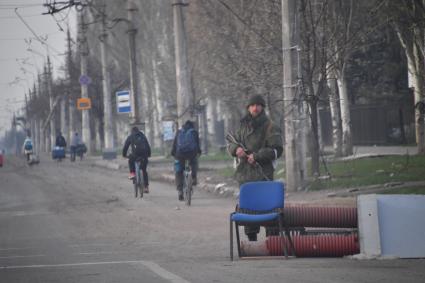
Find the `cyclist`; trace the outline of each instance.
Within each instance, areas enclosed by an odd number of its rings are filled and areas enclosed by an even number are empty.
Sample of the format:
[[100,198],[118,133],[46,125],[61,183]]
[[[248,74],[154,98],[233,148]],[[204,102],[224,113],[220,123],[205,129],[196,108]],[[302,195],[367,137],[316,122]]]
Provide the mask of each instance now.
[[82,143],[82,141],[79,135],[78,136],[78,132],[75,132],[75,133],[71,140],[70,149],[71,157],[71,161],[75,160],[75,156],[77,151],[77,147],[81,145]]
[[59,131],[57,136],[56,139],[55,146],[60,147],[61,147],[65,148],[67,144],[65,139],[61,132]]
[[197,185],[198,156],[201,154],[201,151],[199,143],[199,137],[198,133],[194,128],[194,124],[191,120],[187,120],[181,129],[178,130],[175,136],[172,148],[171,154],[176,160],[180,166],[176,166],[175,171],[175,177],[177,188],[179,201],[184,201],[183,192],[184,175],[183,173],[185,166],[186,162],[189,162],[191,168],[192,180],[193,180],[192,185]]
[[140,168],[142,171],[144,183],[144,193],[149,193],[149,186],[148,175],[147,171],[148,159],[151,155],[151,149],[148,141],[144,133],[139,130],[138,127],[134,126],[131,131],[131,133],[126,139],[122,152],[122,157],[127,157],[127,153],[130,146],[131,146],[131,153],[128,157],[129,170],[130,172],[129,179],[135,178],[135,161],[141,161]]
[[26,160],[29,161],[30,161],[31,154],[33,153],[33,143],[29,133],[24,141],[23,146],[23,151],[26,157]]

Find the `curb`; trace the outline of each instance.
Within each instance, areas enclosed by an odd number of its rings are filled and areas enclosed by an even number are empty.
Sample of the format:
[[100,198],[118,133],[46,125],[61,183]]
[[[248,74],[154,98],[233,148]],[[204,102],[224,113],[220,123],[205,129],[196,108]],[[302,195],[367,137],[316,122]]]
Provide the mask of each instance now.
[[[230,197],[237,198],[239,195],[239,191],[236,187],[229,186],[225,183],[213,184],[205,182],[200,182],[196,187],[196,188],[200,188],[206,191],[207,192],[212,193],[219,196],[226,197]],[[175,176],[172,174],[168,174],[162,173],[164,174],[160,174],[157,178],[153,177],[152,180],[174,184],[175,182]]]
[[[236,198],[239,196],[239,191],[237,187],[230,186],[225,183],[213,184],[205,182],[200,182],[196,188],[200,188],[208,192],[222,197],[229,198],[229,197]],[[125,167],[120,164],[115,162],[99,160],[90,163],[91,166],[94,166],[119,171]],[[174,184],[175,182],[175,178],[174,174],[161,173],[149,178],[152,180]]]
[[95,166],[116,170],[119,170],[123,167],[119,164],[114,162],[108,162],[98,161],[94,161],[96,162],[92,163],[94,167]]

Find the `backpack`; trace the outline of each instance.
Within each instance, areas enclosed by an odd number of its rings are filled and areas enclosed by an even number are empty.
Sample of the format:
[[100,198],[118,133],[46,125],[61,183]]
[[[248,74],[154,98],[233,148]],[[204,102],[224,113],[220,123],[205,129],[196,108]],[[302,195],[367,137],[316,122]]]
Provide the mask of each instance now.
[[184,128],[179,130],[177,137],[176,149],[176,153],[179,155],[183,155],[193,153],[197,151],[198,145],[195,138],[195,131],[193,128],[185,129]]
[[132,153],[136,155],[137,156],[142,156],[144,157],[149,156],[150,152],[150,147],[148,142],[147,139],[143,133],[139,132],[134,135],[131,143],[132,147]]
[[31,141],[26,141],[24,147],[25,150],[30,151],[32,150],[33,146]]
[[64,137],[63,136],[59,136],[58,139],[58,146],[62,147],[66,147],[66,142]]

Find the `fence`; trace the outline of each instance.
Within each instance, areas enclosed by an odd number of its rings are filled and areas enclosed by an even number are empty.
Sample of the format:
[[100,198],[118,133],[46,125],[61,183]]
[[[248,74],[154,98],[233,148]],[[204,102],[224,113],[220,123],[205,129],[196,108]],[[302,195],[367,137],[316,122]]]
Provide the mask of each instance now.
[[[353,145],[376,145],[405,144],[415,143],[414,120],[414,109],[412,105],[396,104],[384,104],[382,105],[355,105],[351,107],[351,117],[353,141]],[[332,128],[330,112],[328,109],[322,109],[319,113],[321,121],[321,132],[324,145],[332,145]]]

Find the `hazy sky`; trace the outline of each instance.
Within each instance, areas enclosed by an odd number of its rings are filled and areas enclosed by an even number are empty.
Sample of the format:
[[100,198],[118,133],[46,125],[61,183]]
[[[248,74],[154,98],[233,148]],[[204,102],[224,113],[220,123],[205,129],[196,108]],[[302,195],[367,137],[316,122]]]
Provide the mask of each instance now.
[[[23,108],[25,93],[28,93],[28,88],[32,87],[38,72],[41,72],[48,52],[54,69],[54,77],[63,77],[64,74],[59,72],[58,68],[63,64],[65,58],[63,55],[66,50],[66,31],[69,24],[73,36],[76,30],[75,9],[73,8],[64,10],[53,17],[50,15],[42,15],[42,13],[47,12],[47,8],[43,6],[46,0],[0,0],[0,97],[0,136],[3,136],[6,129],[10,129],[13,113],[19,111]],[[42,40],[45,40],[46,45],[39,42],[33,32]],[[22,16],[23,22],[18,16],[15,11],[17,7],[17,13]],[[63,27],[63,32],[59,29]]]

